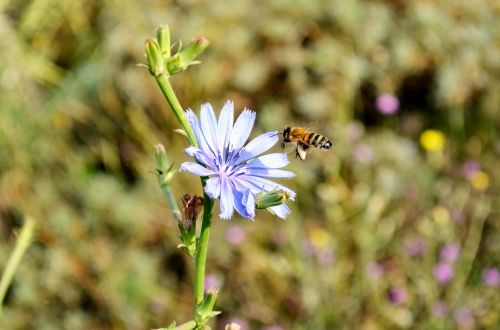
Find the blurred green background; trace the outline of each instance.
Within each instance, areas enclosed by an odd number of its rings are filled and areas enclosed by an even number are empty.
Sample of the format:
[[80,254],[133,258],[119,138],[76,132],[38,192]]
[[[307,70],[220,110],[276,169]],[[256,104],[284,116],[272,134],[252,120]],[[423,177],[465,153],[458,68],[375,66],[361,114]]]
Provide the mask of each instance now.
[[[217,108],[231,98],[239,112],[246,106],[258,112],[254,135],[290,124],[310,127],[334,141],[333,151],[311,151],[306,161],[292,160],[290,167],[298,176],[284,183],[298,192],[289,218],[284,222],[261,210],[254,223],[235,216],[229,223],[215,218],[208,257],[208,285],[222,288],[217,306],[224,312],[213,327],[219,329],[232,320],[246,329],[491,329],[499,327],[500,243],[498,212],[500,69],[500,7],[498,1],[381,1],[195,1],[115,1],[3,0],[0,4],[0,265],[5,265],[26,214],[37,219],[36,240],[24,257],[7,296],[0,329],[148,329],[191,319],[193,267],[191,261],[176,248],[178,231],[155,180],[154,143],[162,142],[177,166],[184,160],[185,138],[173,132],[177,125],[151,75],[135,64],[142,62],[144,42],[160,24],[169,23],[173,39],[187,41],[200,34],[212,41],[200,64],[171,79],[182,105],[198,110],[201,103],[210,102]],[[176,195],[202,193],[196,176],[179,172],[173,181]]]

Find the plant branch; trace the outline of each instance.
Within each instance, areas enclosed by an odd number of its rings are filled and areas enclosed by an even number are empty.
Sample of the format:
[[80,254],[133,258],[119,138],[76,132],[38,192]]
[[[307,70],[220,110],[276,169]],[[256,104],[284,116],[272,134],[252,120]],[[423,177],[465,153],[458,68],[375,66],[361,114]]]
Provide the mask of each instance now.
[[34,232],[35,223],[33,219],[27,218],[25,223],[22,228],[18,239],[15,246],[14,250],[10,256],[1,278],[0,283],[0,316],[2,313],[2,305],[8,288],[12,280],[20,262],[23,256],[27,249],[31,244]]
[[202,303],[204,296],[204,285],[205,271],[206,261],[210,231],[212,214],[214,202],[210,197],[204,194],[204,209],[202,225],[197,247],[195,262],[195,285],[194,292],[195,310]]
[[178,100],[175,94],[168,78],[165,74],[161,74],[155,78],[166,99],[174,113],[179,124],[186,134],[189,142],[192,146],[198,147],[198,144],[194,135],[193,131],[189,125],[183,109]]

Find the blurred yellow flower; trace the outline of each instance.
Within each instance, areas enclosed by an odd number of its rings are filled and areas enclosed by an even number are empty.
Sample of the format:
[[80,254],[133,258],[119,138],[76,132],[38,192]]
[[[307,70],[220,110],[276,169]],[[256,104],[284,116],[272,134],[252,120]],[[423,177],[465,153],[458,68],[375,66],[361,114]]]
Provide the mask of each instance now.
[[473,187],[478,190],[482,191],[486,190],[489,186],[490,180],[489,175],[485,172],[480,170],[480,171],[475,172],[469,179],[470,182]]
[[430,130],[426,130],[421,134],[420,139],[420,143],[423,148],[428,151],[439,151],[443,149],[446,141],[446,137],[445,136],[441,131],[432,129],[428,129]]
[[449,222],[450,216],[449,212],[447,208],[443,206],[437,206],[432,209],[432,214],[434,221],[440,224],[445,224]]
[[325,230],[320,228],[315,228],[310,231],[309,235],[312,246],[313,245],[318,248],[327,247],[330,241],[330,237],[329,233]]

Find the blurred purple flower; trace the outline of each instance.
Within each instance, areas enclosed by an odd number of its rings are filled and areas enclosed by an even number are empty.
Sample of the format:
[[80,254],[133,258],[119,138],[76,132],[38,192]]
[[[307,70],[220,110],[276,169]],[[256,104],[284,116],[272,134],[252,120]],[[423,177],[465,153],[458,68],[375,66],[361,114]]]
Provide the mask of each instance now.
[[494,287],[499,287],[500,285],[500,272],[497,268],[491,267],[485,269],[482,274],[483,283],[487,286]]
[[454,222],[457,223],[461,223],[464,219],[465,216],[464,213],[463,209],[452,209],[450,213],[451,213],[451,217]]
[[445,244],[440,250],[440,260],[443,262],[451,263],[455,262],[458,258],[460,254],[460,247],[456,244]]
[[272,234],[272,242],[278,246],[282,246],[288,241],[288,237],[287,232],[280,228],[275,229]]
[[272,326],[267,326],[260,329],[262,330],[284,330],[284,328],[282,326],[278,325],[270,325]]
[[455,311],[454,316],[456,323],[463,327],[471,327],[474,323],[474,316],[472,310],[466,307],[460,307]]
[[404,245],[404,249],[406,254],[411,257],[417,257],[422,255],[426,252],[427,246],[427,244],[425,240],[418,238],[414,239],[412,239],[405,241]]
[[376,262],[372,262],[367,265],[366,272],[367,277],[375,281],[381,278],[383,274],[383,266]]
[[354,158],[358,161],[364,163],[370,163],[373,158],[374,154],[374,153],[373,149],[369,146],[365,144],[360,144],[355,147],[355,148],[353,152]]
[[315,249],[313,245],[310,240],[306,238],[306,239],[303,240],[302,245],[303,250],[305,254],[310,256],[314,255],[315,251]]
[[204,283],[205,292],[209,291],[210,290],[217,290],[219,289],[221,285],[220,281],[218,277],[212,274],[208,274],[205,278]]
[[480,163],[478,161],[474,160],[468,160],[463,164],[462,169],[462,174],[467,178],[471,178],[476,172],[480,171],[481,167]]
[[398,99],[395,95],[387,93],[384,93],[377,97],[376,101],[375,102],[375,106],[380,113],[387,116],[393,115],[398,111],[400,104],[399,100]]
[[389,299],[393,304],[397,305],[401,305],[405,304],[408,300],[408,292],[406,288],[404,287],[394,287],[396,288],[391,288],[389,291]]
[[246,239],[246,233],[245,229],[239,226],[233,225],[235,226],[231,226],[226,230],[225,235],[226,239],[230,244],[235,245],[239,245],[245,241]]
[[[288,192],[293,200],[296,195],[293,191],[281,185],[268,180],[267,178],[291,178],[295,173],[278,169],[288,165],[287,155],[283,153],[276,153],[259,156],[277,143],[279,139],[277,131],[264,133],[245,145],[253,127],[256,116],[255,112],[245,109],[233,124],[234,106],[230,100],[222,108],[218,122],[211,105],[207,103],[201,106],[200,121],[192,110],[187,110],[186,115],[200,148],[192,146],[184,150],[186,154],[195,158],[197,162],[186,162],[182,164],[180,169],[202,177],[210,177],[206,182],[205,191],[211,199],[220,199],[220,217],[227,220],[232,217],[234,209],[244,217],[253,219],[255,215],[255,209],[254,194],[278,189]],[[291,212],[286,204],[282,204],[268,208],[280,218],[284,218]]]
[[433,310],[433,315],[440,318],[445,317],[448,312],[448,306],[445,302],[439,301],[434,305]]
[[248,324],[244,319],[238,318],[233,318],[228,322],[230,323],[234,323],[240,326],[241,327],[240,330],[249,330],[249,328]]
[[452,266],[447,263],[441,262],[437,264],[436,264],[433,269],[433,274],[435,278],[439,283],[444,284],[445,284],[452,280],[454,276],[454,272]]
[[166,306],[165,301],[164,303],[163,299],[157,298],[153,298],[153,301],[150,303],[150,307],[153,312],[159,314],[164,313]]
[[411,200],[415,200],[419,197],[420,191],[416,184],[410,183],[405,187],[405,196],[409,199]]
[[350,142],[353,142],[357,140],[362,136],[363,132],[363,128],[359,123],[355,122],[350,122],[347,126],[345,133],[347,138]]
[[335,252],[330,249],[322,249],[317,252],[317,257],[318,261],[321,266],[328,266],[334,263],[336,258]]

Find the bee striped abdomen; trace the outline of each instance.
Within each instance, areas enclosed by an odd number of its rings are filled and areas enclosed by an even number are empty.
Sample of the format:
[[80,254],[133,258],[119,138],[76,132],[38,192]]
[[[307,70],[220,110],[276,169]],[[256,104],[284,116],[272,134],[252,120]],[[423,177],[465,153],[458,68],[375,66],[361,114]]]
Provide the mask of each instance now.
[[316,147],[318,146],[318,142],[322,136],[318,134],[314,134],[314,138],[312,139],[311,144]]
[[305,135],[304,136],[303,143],[306,145],[310,145],[313,139],[315,134],[311,132],[310,132]]
[[328,149],[330,149],[332,146],[332,144],[326,137],[322,136],[318,144],[317,148]]

